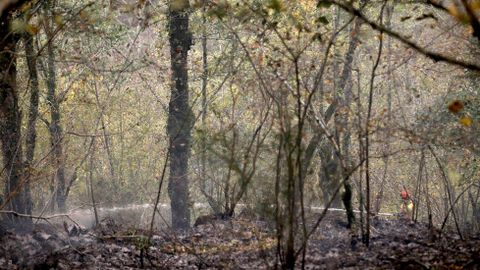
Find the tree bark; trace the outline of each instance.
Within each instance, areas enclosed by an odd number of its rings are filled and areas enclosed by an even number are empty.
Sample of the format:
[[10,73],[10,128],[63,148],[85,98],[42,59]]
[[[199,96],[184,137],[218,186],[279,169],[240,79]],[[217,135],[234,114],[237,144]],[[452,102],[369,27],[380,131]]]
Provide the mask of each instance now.
[[[349,108],[352,101],[352,85],[351,81],[352,65],[355,52],[358,45],[357,35],[361,25],[360,19],[355,19],[353,27],[350,32],[351,39],[345,57],[343,68],[336,91],[336,102],[340,108]],[[342,177],[338,157],[334,154],[334,150],[330,143],[326,142],[328,144],[320,148],[319,155],[321,159],[322,167],[319,174],[320,179],[325,202],[329,202],[330,199]],[[337,133],[335,137],[342,147],[342,153],[345,158],[345,162],[349,167],[352,163],[350,153],[350,131],[348,128],[348,116],[344,114],[342,115],[337,114],[337,108],[335,108],[335,114],[334,118],[336,126],[340,127],[344,130],[341,142],[340,141],[340,134]],[[340,195],[334,198],[332,207],[339,207],[342,201],[347,211],[348,225],[350,228],[354,220],[353,209],[351,199],[351,185],[346,180],[344,183],[344,194],[341,199]]]
[[323,146],[319,148],[318,154],[321,160],[321,168],[319,171],[320,186],[322,191],[323,197],[323,201],[325,206],[332,200],[331,207],[336,208],[340,208],[342,204],[341,197],[337,195],[332,199],[332,197],[340,181],[338,173],[339,169],[339,165],[331,143],[327,141]]
[[63,131],[61,125],[60,103],[56,93],[56,78],[55,55],[53,44],[53,35],[51,27],[51,22],[47,22],[46,31],[49,41],[47,45],[47,86],[48,90],[47,93],[47,101],[50,108],[50,114],[51,120],[49,130],[51,138],[52,148],[52,163],[54,170],[55,198],[59,211],[64,212],[66,209],[66,199],[65,192],[66,188],[65,181],[65,162],[63,152]]
[[[389,158],[391,135],[391,131],[389,126],[385,132],[385,138],[384,136],[385,143],[383,153],[384,155],[383,160],[384,166],[382,179],[380,185],[379,190],[375,199],[375,213],[379,213],[381,209],[383,197],[384,197],[384,189],[387,179],[388,175],[389,163]],[[394,81],[391,62],[392,62],[391,38],[389,35],[386,40],[387,60],[387,81],[388,79],[387,88],[387,118],[386,123],[392,123],[392,89],[394,89],[392,86]],[[391,19],[394,9],[394,4],[392,4],[387,6],[386,11],[386,21],[385,25],[389,28],[391,27]]]
[[171,95],[169,105],[169,113],[167,131],[169,136],[170,170],[168,189],[171,203],[172,223],[172,228],[176,230],[187,230],[190,226],[189,191],[188,164],[190,149],[191,130],[193,121],[192,113],[189,104],[187,59],[188,53],[192,43],[191,33],[189,31],[189,13],[188,15],[189,4],[187,0],[175,1],[175,5],[170,5],[169,16],[169,34],[172,76],[171,81]]
[[[339,90],[343,91],[343,96],[340,103],[349,112],[352,101],[352,82],[351,77],[353,60],[358,43],[358,36],[362,22],[356,17],[355,21],[350,33],[351,38],[347,52],[340,82],[340,86]],[[345,162],[349,167],[352,166],[352,157],[350,153],[351,135],[351,131],[348,126],[349,119],[348,114],[343,114],[337,118],[338,123],[344,130],[341,142],[341,146]],[[342,195],[342,200],[347,213],[348,226],[350,229],[355,221],[355,216],[353,212],[352,201],[352,189],[351,185],[348,181],[344,181],[344,192]],[[360,2],[363,7],[365,1],[363,0]],[[342,174],[346,172],[341,172]]]
[[[27,169],[31,167],[33,162],[34,157],[37,133],[36,130],[36,124],[38,116],[39,96],[39,86],[37,64],[37,57],[34,50],[33,41],[33,37],[29,35],[25,35],[24,38],[25,51],[30,83],[30,102],[26,135],[26,160],[25,164]],[[30,197],[30,179],[31,175],[28,175],[28,177],[24,187],[26,195]],[[32,214],[32,206],[31,204],[27,206],[27,214]]]
[[[18,97],[16,81],[17,72],[16,67],[16,46],[19,39],[18,35],[10,32],[9,24],[11,19],[8,13],[4,13],[0,18],[0,122],[0,139],[4,164],[4,175],[6,176],[5,185],[5,204],[8,209],[19,213],[26,214],[32,199],[24,192],[23,185],[24,180],[23,175],[22,149],[21,144],[21,112],[18,103]],[[31,225],[31,219],[24,218],[21,221]],[[20,222],[19,218],[14,218],[14,222]]]

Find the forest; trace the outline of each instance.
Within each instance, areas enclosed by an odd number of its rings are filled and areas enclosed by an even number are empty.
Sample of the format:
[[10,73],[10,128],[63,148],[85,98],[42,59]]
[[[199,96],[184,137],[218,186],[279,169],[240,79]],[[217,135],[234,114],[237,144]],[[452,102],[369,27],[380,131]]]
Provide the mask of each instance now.
[[0,0],[0,269],[480,269],[480,0],[63,0]]

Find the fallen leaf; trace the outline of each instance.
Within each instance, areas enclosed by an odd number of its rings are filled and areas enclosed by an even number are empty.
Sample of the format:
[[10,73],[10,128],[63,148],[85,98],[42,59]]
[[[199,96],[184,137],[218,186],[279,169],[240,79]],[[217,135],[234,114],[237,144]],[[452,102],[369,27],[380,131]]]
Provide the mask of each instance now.
[[472,125],[473,121],[471,117],[469,116],[464,116],[459,119],[459,123],[465,126],[467,126],[467,127]]

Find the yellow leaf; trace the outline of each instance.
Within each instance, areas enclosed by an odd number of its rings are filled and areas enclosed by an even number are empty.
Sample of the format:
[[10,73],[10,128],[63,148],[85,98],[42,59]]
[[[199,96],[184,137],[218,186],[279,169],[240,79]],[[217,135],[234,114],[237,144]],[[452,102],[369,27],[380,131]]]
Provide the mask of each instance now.
[[136,5],[134,4],[124,4],[121,9],[122,12],[127,13],[135,11]]
[[475,0],[470,4],[470,8],[474,11],[478,11],[480,8],[480,0]]
[[447,7],[447,11],[453,16],[457,17],[459,14],[458,10],[455,4],[451,4],[451,5]]
[[469,16],[462,11],[459,10],[455,4],[452,4],[446,8],[449,13],[460,21],[466,23],[470,22],[469,21]]
[[63,23],[63,21],[62,16],[61,16],[57,14],[57,15],[54,16],[54,21],[57,26],[61,26]]
[[185,9],[189,7],[189,1],[187,0],[171,0],[170,3],[170,7],[171,11],[180,11]]
[[10,30],[15,33],[22,33],[26,30],[27,24],[23,19],[15,19],[11,22],[10,26]]
[[33,2],[29,1],[27,2],[20,7],[19,11],[22,13],[24,13],[30,9],[31,9],[32,5],[32,3]]
[[27,24],[25,27],[25,31],[31,35],[32,35],[32,36],[37,34],[39,30],[38,27],[35,26],[30,24]]
[[79,13],[79,17],[84,20],[88,20],[89,16],[87,12],[84,10],[83,10]]
[[467,127],[472,125],[473,121],[471,117],[469,116],[464,116],[459,119],[459,123],[463,125],[463,126],[467,126]]

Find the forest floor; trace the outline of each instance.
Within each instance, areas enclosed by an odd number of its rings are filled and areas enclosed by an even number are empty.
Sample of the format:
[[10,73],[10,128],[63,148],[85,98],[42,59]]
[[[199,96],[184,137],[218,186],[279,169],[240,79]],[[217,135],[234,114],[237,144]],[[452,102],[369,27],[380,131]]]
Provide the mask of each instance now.
[[[212,220],[194,228],[186,235],[176,235],[163,231],[158,231],[152,234],[150,243],[147,239],[148,231],[123,228],[110,220],[104,221],[102,228],[88,231],[80,230],[74,226],[62,226],[54,227],[44,224],[34,229],[32,233],[18,234],[4,229],[0,237],[0,269],[241,269],[274,269],[276,262],[276,239],[271,228],[265,222],[239,218],[228,220]],[[480,238],[472,238],[465,241],[452,233],[439,235],[437,231],[430,230],[424,225],[401,220],[376,219],[372,224],[370,249],[366,247],[345,228],[336,216],[327,216],[310,240],[305,260],[305,269],[478,269],[480,265]],[[301,268],[301,257],[296,265]]]

